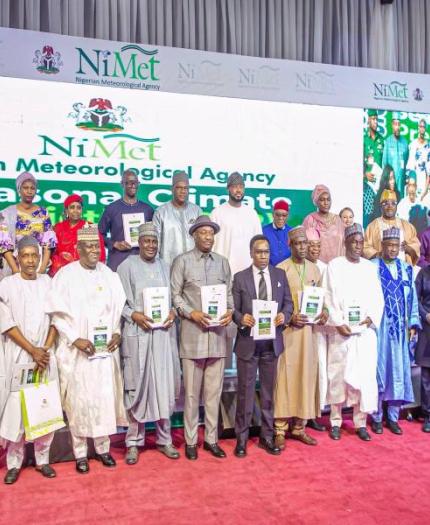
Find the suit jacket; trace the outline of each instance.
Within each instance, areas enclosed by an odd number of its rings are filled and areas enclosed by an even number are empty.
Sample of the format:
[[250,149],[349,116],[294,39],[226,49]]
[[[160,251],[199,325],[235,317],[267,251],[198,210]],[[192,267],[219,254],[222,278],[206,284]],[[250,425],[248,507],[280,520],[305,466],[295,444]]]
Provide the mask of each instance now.
[[[244,270],[234,274],[233,287],[234,310],[233,319],[238,327],[238,332],[234,348],[237,355],[242,359],[247,360],[251,359],[255,351],[255,347],[256,343],[251,335],[251,329],[247,327],[241,327],[241,320],[243,315],[247,313],[252,315],[252,300],[257,298],[257,293],[255,288],[252,265]],[[285,323],[288,323],[293,312],[293,304],[289,287],[285,272],[282,270],[269,265],[269,271],[272,289],[272,300],[278,302],[278,313],[283,312],[285,319]],[[283,352],[284,348],[282,333],[284,326],[280,325],[276,330],[276,339],[273,340],[273,344],[275,355],[278,356]]]

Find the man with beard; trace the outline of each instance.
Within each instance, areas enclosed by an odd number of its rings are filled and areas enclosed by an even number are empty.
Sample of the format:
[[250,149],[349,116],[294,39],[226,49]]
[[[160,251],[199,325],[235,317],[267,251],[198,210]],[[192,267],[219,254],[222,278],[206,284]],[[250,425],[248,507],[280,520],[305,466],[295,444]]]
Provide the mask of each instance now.
[[263,229],[263,234],[268,238],[270,246],[270,265],[275,266],[290,257],[291,253],[288,241],[288,232],[292,229],[287,223],[289,212],[289,203],[285,200],[278,200],[273,207],[273,222],[264,226]]
[[235,172],[229,175],[227,183],[228,195],[229,193],[228,201],[213,210],[210,216],[212,221],[218,224],[220,228],[220,232],[216,237],[213,250],[228,259],[231,269],[232,275],[242,270],[250,264],[249,244],[251,239],[254,235],[261,234],[262,230],[260,220],[255,210],[243,203],[245,192],[245,187],[243,178],[239,173]]
[[153,222],[158,232],[160,246],[159,251],[160,258],[170,267],[176,256],[191,250],[194,246],[194,241],[188,230],[198,216],[203,215],[200,207],[188,201],[189,191],[189,176],[183,171],[175,173],[172,178],[172,200],[160,206],[154,213]]
[[133,170],[127,170],[122,173],[121,183],[123,190],[123,197],[107,206],[103,213],[98,226],[108,250],[108,258],[107,265],[115,272],[120,263],[126,259],[130,254],[139,255],[139,250],[138,246],[132,247],[125,239],[123,216],[130,214],[142,214],[142,223],[151,221],[154,212],[151,206],[137,199],[137,195],[139,186],[139,181],[137,176]]
[[329,313],[329,324],[336,327],[336,333],[329,338],[328,359],[328,384],[327,401],[331,406],[330,420],[331,424],[330,437],[335,440],[341,439],[342,409],[344,405],[353,407],[353,421],[358,437],[364,441],[371,439],[366,427],[367,415],[376,411],[378,399],[376,374],[377,362],[377,341],[376,330],[380,323],[384,306],[383,296],[375,265],[361,257],[363,249],[363,229],[358,223],[345,228],[345,256],[337,257],[329,263],[323,280],[326,291],[326,303]]
[[404,219],[396,218],[397,206],[397,198],[395,192],[390,190],[383,190],[380,201],[382,216],[374,220],[366,227],[364,242],[364,257],[370,259],[381,256],[382,250],[382,232],[386,229],[393,227],[397,227],[400,231],[400,249],[399,258],[411,264],[416,264],[420,254],[420,244],[415,227],[410,223]]
[[396,186],[400,194],[400,197],[404,197],[406,180],[405,176],[409,150],[407,140],[400,135],[401,130],[400,113],[395,111],[392,115],[392,134],[385,141],[382,160],[382,166],[390,165],[393,169],[395,177]]

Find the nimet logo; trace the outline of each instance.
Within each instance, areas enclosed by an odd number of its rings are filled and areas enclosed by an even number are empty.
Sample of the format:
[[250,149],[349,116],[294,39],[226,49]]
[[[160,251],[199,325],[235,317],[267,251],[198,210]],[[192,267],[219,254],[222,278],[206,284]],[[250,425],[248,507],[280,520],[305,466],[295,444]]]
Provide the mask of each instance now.
[[393,81],[388,84],[384,83],[373,83],[374,88],[374,92],[373,97],[377,100],[382,100],[402,102],[408,102],[408,90],[407,83],[402,83],[398,81]]
[[137,45],[133,44],[122,46],[120,51],[114,51],[94,49],[90,51],[77,47],[79,62],[79,67],[76,73],[80,75],[94,74],[100,77],[109,78],[117,78],[148,81],[158,81],[157,67],[160,62],[155,56],[159,50],[148,51]]

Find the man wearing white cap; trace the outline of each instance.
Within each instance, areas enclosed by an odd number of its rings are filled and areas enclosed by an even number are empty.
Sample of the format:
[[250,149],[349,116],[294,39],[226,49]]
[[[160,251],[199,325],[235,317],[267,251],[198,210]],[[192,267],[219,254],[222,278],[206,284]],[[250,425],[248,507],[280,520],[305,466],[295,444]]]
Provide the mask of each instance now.
[[115,461],[109,453],[110,445],[109,435],[116,433],[117,426],[128,426],[123,401],[123,386],[119,355],[121,316],[126,297],[119,276],[105,265],[99,262],[100,254],[100,246],[98,230],[96,224],[81,229],[77,232],[79,260],[64,267],[56,274],[52,282],[52,292],[47,311],[53,315],[52,322],[60,334],[56,354],[59,371],[63,407],[67,416],[76,463],[76,468],[79,473],[87,473],[89,469],[87,449],[87,437],[93,438],[98,459],[107,467],[115,467]]
[[367,415],[377,410],[378,395],[376,378],[377,356],[377,341],[376,330],[380,323],[384,306],[383,296],[375,265],[362,258],[363,244],[364,240],[362,227],[356,223],[345,229],[345,256],[338,257],[329,262],[323,280],[326,291],[326,303],[329,313],[329,324],[336,327],[336,333],[329,338],[328,361],[328,384],[327,401],[331,406],[330,420],[331,424],[330,438],[337,440],[341,438],[342,412],[343,405],[353,407],[353,423],[359,438],[367,442],[371,439],[366,428]]
[[161,259],[170,267],[175,257],[190,250],[194,247],[194,241],[188,230],[198,216],[202,215],[202,211],[200,207],[188,200],[189,194],[189,178],[186,172],[182,171],[175,173],[172,178],[172,200],[160,206],[154,213],[153,222],[158,231],[159,241],[159,254]]
[[216,237],[213,251],[227,258],[230,264],[232,275],[244,269],[250,265],[251,261],[249,250],[249,244],[251,239],[256,235],[262,233],[262,228],[257,212],[252,208],[243,203],[245,192],[244,180],[241,174],[235,172],[230,174],[227,182],[228,196],[228,201],[213,210],[210,216],[212,221],[218,224],[220,228],[220,232]]

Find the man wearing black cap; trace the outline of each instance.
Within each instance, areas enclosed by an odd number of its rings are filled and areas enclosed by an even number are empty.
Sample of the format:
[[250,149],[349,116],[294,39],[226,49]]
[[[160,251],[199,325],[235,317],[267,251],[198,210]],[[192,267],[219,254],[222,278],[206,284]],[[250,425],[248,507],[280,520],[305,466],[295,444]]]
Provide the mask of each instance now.
[[176,256],[192,249],[194,245],[194,241],[188,231],[189,227],[193,224],[197,217],[203,213],[200,207],[188,201],[189,191],[189,178],[186,172],[180,171],[174,174],[172,178],[172,200],[160,206],[154,213],[153,222],[158,231],[159,241],[159,254],[161,259],[170,267],[173,261]]
[[[197,452],[199,409],[199,403],[202,386],[205,412],[205,429],[204,448],[217,458],[224,458],[225,454],[218,444],[218,424],[219,406],[223,383],[224,367],[227,348],[225,335],[226,327],[232,320],[233,301],[231,287],[231,273],[228,259],[212,251],[215,236],[219,231],[219,225],[211,221],[208,216],[199,216],[189,230],[189,234],[194,237],[195,246],[192,250],[180,255],[174,260],[171,271],[171,290],[173,303],[181,317],[180,334],[180,356],[182,360],[185,395],[184,408],[184,426],[186,446],[186,457],[191,460],[197,459]],[[226,312],[219,312],[221,316],[218,325],[211,327],[211,318],[208,313],[203,311],[202,296],[202,286],[223,285],[226,298]]]

